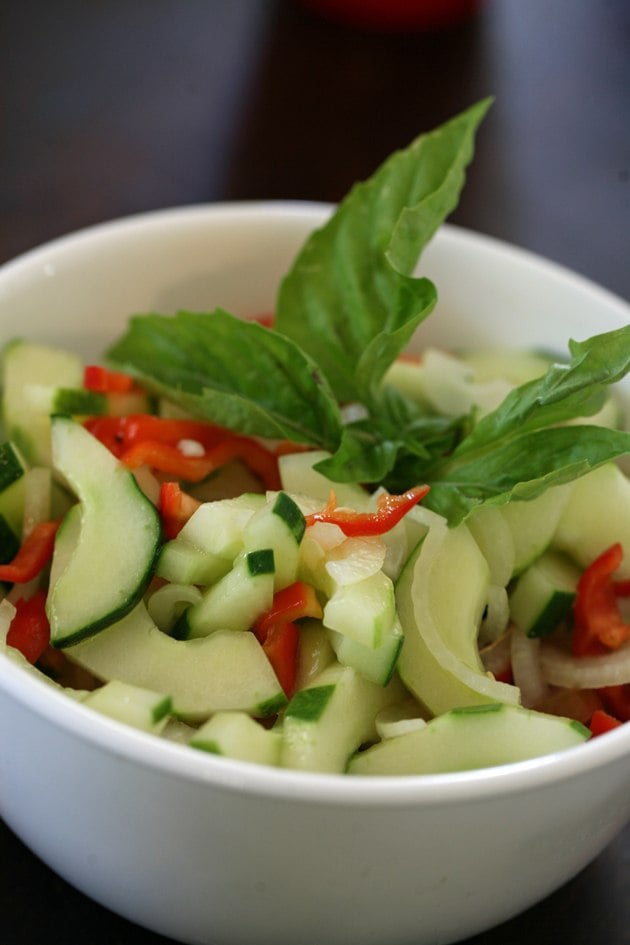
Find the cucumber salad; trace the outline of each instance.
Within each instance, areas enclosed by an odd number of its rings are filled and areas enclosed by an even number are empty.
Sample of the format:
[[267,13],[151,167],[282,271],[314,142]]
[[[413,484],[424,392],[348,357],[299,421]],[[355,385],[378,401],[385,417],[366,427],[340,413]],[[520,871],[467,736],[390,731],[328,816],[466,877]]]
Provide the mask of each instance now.
[[630,482],[621,465],[630,441],[614,386],[630,368],[630,326],[568,343],[567,352],[480,350],[408,350],[438,298],[431,279],[415,275],[422,250],[457,204],[479,125],[491,103],[485,99],[387,159],[369,180],[355,186],[323,227],[310,235],[278,289],[274,314],[241,319],[222,311],[135,314],[98,364],[85,364],[75,352],[16,338],[2,348],[2,441],[0,445],[0,652],[94,711],[196,750],[281,768],[348,775],[413,775],[468,770],[528,759],[577,745],[630,721]]

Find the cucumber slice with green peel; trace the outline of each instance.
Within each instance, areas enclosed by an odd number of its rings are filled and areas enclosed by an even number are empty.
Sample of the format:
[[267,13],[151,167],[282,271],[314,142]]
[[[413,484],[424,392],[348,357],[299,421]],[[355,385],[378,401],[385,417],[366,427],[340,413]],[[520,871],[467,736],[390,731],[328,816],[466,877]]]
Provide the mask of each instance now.
[[7,526],[18,539],[21,537],[24,511],[26,474],[28,467],[16,446],[10,442],[0,444],[0,516],[5,522]]
[[433,522],[410,562],[404,568],[396,585],[396,604],[405,639],[398,661],[398,672],[411,693],[433,714],[437,715],[457,706],[495,702],[518,703],[519,691],[513,686],[498,682],[486,674],[479,656],[477,637],[490,585],[490,572],[485,559],[465,524],[450,529],[440,516],[433,516]]
[[130,611],[141,597],[152,576],[161,538],[160,520],[155,508],[139,489],[131,472],[80,424],[66,417],[57,416],[52,419],[52,445],[54,466],[70,485],[79,499],[79,512],[73,514],[70,528],[61,527],[56,536],[51,583],[46,606],[51,628],[51,641],[54,646],[65,647],[101,630]]
[[575,481],[568,501],[564,507],[553,538],[553,547],[568,554],[580,567],[585,568],[611,545],[620,542],[624,551],[624,559],[617,573],[619,579],[630,579],[630,480],[616,464],[608,463],[597,468]]
[[545,636],[554,631],[558,626],[571,612],[581,571],[565,556],[549,550],[520,575],[510,595],[509,600],[511,617],[520,630],[531,637]]
[[333,482],[313,468],[316,464],[330,457],[330,453],[318,450],[287,454],[278,458],[279,470],[283,490],[296,497],[305,496],[321,501],[322,506],[328,501],[331,490],[335,492],[338,506],[346,506],[361,511],[368,510],[370,502],[370,494],[356,483],[347,483]]
[[196,510],[180,531],[178,539],[206,552],[228,560],[230,564],[243,549],[243,532],[247,523],[254,513],[265,505],[265,496],[254,493],[246,493],[238,497],[205,502]]
[[352,669],[333,664],[322,672],[307,689],[300,690],[291,700],[285,711],[282,723],[281,767],[318,772],[343,773],[349,757],[364,743],[376,739],[375,717],[385,707],[401,700],[403,690],[396,679],[385,688],[368,682]]
[[578,722],[557,716],[548,715],[513,705],[501,705],[495,703],[451,710],[415,730],[390,738],[354,756],[347,767],[350,775],[411,775],[444,773],[478,769],[517,762],[565,750],[581,744],[590,737],[590,731]]
[[516,577],[540,556],[551,544],[566,506],[569,501],[575,482],[551,487],[535,498],[527,501],[512,501],[499,510],[507,523],[512,535],[515,556],[512,577]]
[[16,443],[28,462],[34,465],[51,465],[50,420],[49,410],[31,404],[25,394],[25,389],[32,384],[56,387],[80,388],[83,380],[83,364],[77,356],[65,350],[16,339],[5,347],[2,355],[3,423],[7,437]]
[[222,710],[242,710],[256,717],[272,716],[286,704],[286,697],[256,637],[250,632],[219,631],[204,638],[182,641],[174,639],[159,630],[149,616],[144,604],[140,603],[131,613],[93,637],[88,638],[66,650],[67,656],[102,680],[115,679],[159,692],[166,692],[171,696],[174,714],[187,721],[204,721],[215,712]]
[[200,601],[186,610],[173,629],[173,635],[181,640],[206,636],[219,630],[245,631],[251,628],[258,617],[271,607],[274,590],[274,552],[270,549],[259,549],[239,556],[228,573],[204,592]]
[[261,548],[270,548],[274,551],[275,565],[274,588],[278,590],[291,584],[297,579],[300,544],[304,535],[306,525],[304,515],[293,499],[283,491],[270,498],[260,510],[254,513],[245,526],[243,533],[243,546],[246,551],[254,551]]
[[182,540],[178,537],[167,542],[162,546],[156,567],[156,575],[167,581],[180,584],[211,585],[228,573],[232,566],[232,561],[224,557],[204,551],[186,541]]
[[141,730],[159,735],[166,725],[172,708],[172,700],[169,696],[116,680],[111,680],[103,686],[89,693],[82,703],[106,716]]
[[101,415],[107,413],[108,399],[105,394],[80,388],[58,387],[34,383],[25,385],[23,394],[26,404],[34,411],[51,416],[58,413],[77,416]]
[[279,730],[265,728],[246,713],[234,711],[223,711],[215,714],[194,733],[188,743],[191,747],[211,753],[235,759],[273,766],[279,765],[282,738]]
[[397,618],[389,631],[377,647],[373,648],[334,630],[329,630],[330,643],[339,663],[351,667],[365,679],[381,686],[387,685],[392,678],[396,668],[398,659],[403,643],[403,630]]
[[393,582],[380,570],[368,577],[352,584],[338,586],[324,606],[323,615],[324,626],[346,636],[362,645],[374,649],[381,646],[392,634],[396,617],[394,590]]

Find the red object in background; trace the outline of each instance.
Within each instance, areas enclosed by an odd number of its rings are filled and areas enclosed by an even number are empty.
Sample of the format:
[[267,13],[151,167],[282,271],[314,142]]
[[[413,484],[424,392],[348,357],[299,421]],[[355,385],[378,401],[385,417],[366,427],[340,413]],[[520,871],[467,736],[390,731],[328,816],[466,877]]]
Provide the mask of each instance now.
[[400,30],[428,30],[452,27],[467,21],[480,7],[484,0],[300,0],[303,6],[343,25],[373,30],[395,31]]

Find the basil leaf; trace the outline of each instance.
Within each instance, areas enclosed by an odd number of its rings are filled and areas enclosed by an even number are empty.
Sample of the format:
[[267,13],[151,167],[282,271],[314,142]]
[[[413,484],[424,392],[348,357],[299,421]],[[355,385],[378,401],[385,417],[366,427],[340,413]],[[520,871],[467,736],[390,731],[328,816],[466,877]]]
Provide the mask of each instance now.
[[484,454],[465,462],[460,460],[444,467],[434,479],[429,479],[432,488],[423,503],[448,518],[450,527],[458,524],[476,507],[483,505],[501,505],[513,499],[531,499],[542,493],[550,486],[570,481],[603,464],[630,452],[630,433],[603,427],[586,425],[555,427],[536,430],[510,439]]
[[368,181],[358,184],[350,191],[328,223],[311,235],[281,285],[276,308],[276,329],[292,338],[319,363],[339,401],[369,400],[385,371],[435,304],[435,288],[428,280],[410,278],[422,250],[449,213],[455,208],[464,181],[465,169],[472,156],[475,131],[491,103],[485,99],[437,129],[416,139],[408,148],[391,155]]
[[106,353],[110,361],[142,381],[149,390],[162,395],[198,416],[242,433],[272,438],[285,438],[334,450],[340,441],[342,429],[339,409],[326,381],[316,364],[289,339],[254,322],[242,321],[217,308],[213,313],[194,313],[182,311],[171,317],[149,314],[132,317],[126,332]]

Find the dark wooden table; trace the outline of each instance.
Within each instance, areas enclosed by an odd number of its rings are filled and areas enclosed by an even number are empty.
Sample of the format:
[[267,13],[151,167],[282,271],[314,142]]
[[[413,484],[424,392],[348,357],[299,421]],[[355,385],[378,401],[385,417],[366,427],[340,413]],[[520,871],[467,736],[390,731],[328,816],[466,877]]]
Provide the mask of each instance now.
[[[348,30],[315,17],[290,0],[56,0],[4,0],[0,8],[0,263],[52,237],[102,220],[159,207],[222,200],[290,198],[335,201],[389,153],[481,97],[493,93],[497,100],[479,135],[476,159],[453,222],[520,244],[579,271],[626,298],[630,296],[629,236],[630,177],[630,8],[625,0],[488,0],[478,17],[453,29],[431,34],[379,34]],[[0,823],[0,936],[5,945],[79,945],[156,945],[164,939],[133,926],[90,902],[52,874]],[[628,945],[630,941],[630,832],[628,828],[597,860],[567,886],[525,914],[470,941],[468,945],[524,945],[569,942],[573,945]]]

